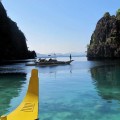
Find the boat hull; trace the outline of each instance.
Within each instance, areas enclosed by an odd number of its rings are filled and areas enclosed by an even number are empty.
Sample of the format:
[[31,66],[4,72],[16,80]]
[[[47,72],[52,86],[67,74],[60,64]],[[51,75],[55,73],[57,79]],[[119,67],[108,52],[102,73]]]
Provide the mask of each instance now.
[[38,70],[34,69],[32,71],[32,75],[30,79],[28,90],[24,99],[18,107],[13,111],[9,114],[8,115],[4,115],[0,117],[0,120],[37,120],[38,118],[38,110],[39,94],[39,88],[38,84],[39,86],[38,75]]
[[48,66],[61,65],[69,65],[73,60],[69,61],[62,61],[50,62],[36,62],[36,65],[43,66]]
[[69,61],[56,61],[52,62],[54,61],[49,62],[51,61],[41,62],[35,62],[30,64],[26,64],[26,66],[54,66],[63,65],[67,65],[71,64],[71,63],[73,60]]

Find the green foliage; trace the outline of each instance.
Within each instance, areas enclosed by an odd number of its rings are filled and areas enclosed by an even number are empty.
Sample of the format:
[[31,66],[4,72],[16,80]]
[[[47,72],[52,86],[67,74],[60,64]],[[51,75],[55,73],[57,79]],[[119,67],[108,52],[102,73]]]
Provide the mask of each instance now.
[[95,48],[96,44],[92,43],[89,47],[89,49],[93,50]]
[[110,17],[110,13],[108,12],[107,11],[104,15],[104,17]]
[[117,20],[120,20],[120,9],[118,9],[116,13],[116,16]]
[[119,14],[120,14],[120,9],[118,9],[116,13]]
[[90,45],[88,43],[87,45],[87,49],[89,49]]

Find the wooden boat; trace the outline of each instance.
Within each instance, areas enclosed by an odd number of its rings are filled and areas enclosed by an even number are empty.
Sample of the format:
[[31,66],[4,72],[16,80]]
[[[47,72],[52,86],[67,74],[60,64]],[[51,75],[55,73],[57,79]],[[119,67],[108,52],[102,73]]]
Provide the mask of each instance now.
[[45,60],[47,59],[42,59],[38,61],[33,62],[35,63],[30,64],[26,64],[26,66],[49,66],[62,65],[68,65],[74,60],[66,61],[58,61],[53,59]]
[[28,90],[26,95],[24,99],[20,105],[12,112],[10,114],[1,116],[0,119],[1,120],[38,120],[38,105],[39,99],[38,101],[39,97],[38,99],[39,95],[38,78],[38,70],[34,69],[33,68],[32,73],[29,84]]
[[51,59],[49,60],[41,60],[37,62],[36,61],[36,65],[44,66],[53,65],[66,65],[70,64],[73,60],[69,61],[59,61]]

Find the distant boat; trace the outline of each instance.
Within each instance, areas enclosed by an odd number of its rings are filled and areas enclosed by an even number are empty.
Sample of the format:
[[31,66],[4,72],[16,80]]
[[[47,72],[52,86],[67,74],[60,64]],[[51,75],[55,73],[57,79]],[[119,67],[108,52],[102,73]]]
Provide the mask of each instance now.
[[52,59],[50,58],[49,60],[43,59],[39,59],[38,61],[34,61],[34,63],[30,64],[25,64],[28,66],[35,66],[33,65],[40,66],[48,66],[61,65],[68,65],[74,60],[64,61],[57,61],[56,59]]
[[74,60],[66,61],[58,61],[54,59],[44,60],[46,59],[41,59],[40,61],[36,62],[36,65],[65,65],[69,64]]

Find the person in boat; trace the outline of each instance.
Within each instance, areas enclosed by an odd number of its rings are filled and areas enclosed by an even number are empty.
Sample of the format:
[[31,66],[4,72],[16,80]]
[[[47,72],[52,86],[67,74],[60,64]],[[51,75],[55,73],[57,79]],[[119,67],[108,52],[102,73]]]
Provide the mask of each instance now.
[[48,60],[44,59],[39,59],[39,62],[46,62]]
[[49,61],[50,62],[53,60],[50,58]]
[[72,59],[72,57],[70,53],[70,62]]
[[40,63],[41,59],[41,58],[39,58],[38,60]]
[[57,62],[57,60],[55,59],[50,58],[48,61],[51,62]]

